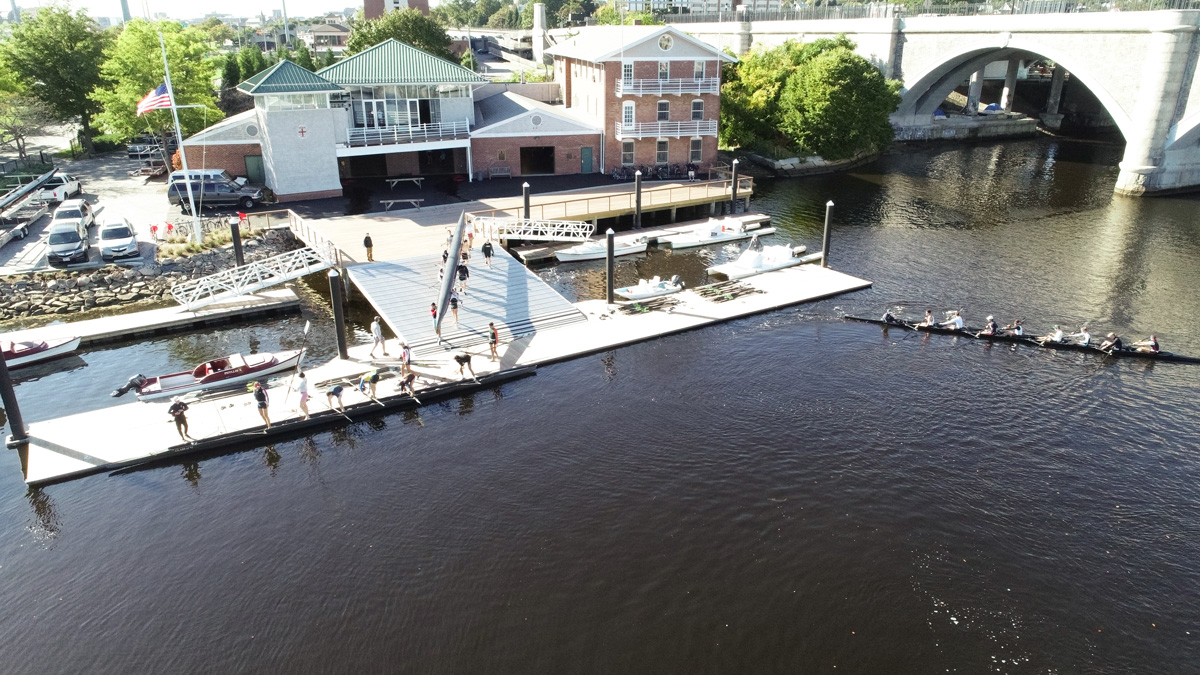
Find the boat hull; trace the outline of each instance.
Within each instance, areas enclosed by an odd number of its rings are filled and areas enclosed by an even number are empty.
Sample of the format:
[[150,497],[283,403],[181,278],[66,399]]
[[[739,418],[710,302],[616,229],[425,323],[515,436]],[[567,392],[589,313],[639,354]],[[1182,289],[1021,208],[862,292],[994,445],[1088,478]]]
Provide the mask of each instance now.
[[[600,247],[599,249],[573,252],[569,249],[560,250],[555,252],[555,257],[562,262],[568,262],[604,259],[607,254],[606,248]],[[624,246],[618,245],[614,246],[614,257],[618,257],[628,255],[645,252],[647,246],[647,242],[640,242],[636,244]]]
[[725,235],[710,237],[698,237],[694,235],[685,234],[659,238],[658,243],[675,250],[722,244],[737,241],[745,240],[755,236],[763,236],[775,233],[773,228],[762,228],[757,230],[745,232],[735,232]]
[[[138,399],[144,401],[152,401],[204,390],[224,388],[258,379],[294,369],[299,363],[303,350],[293,350],[274,354],[275,360],[268,365],[232,375],[215,381],[206,382],[195,378],[191,372],[177,373],[151,378],[138,394]],[[165,382],[168,386],[154,386]]]
[[773,264],[751,267],[739,265],[736,261],[715,266],[707,269],[709,275],[719,279],[723,277],[729,280],[734,280],[746,278],[769,272],[796,266],[810,261],[801,255],[807,250],[805,246],[800,246],[792,249],[792,257],[781,260]]
[[33,352],[5,360],[8,368],[14,369],[70,355],[77,349],[81,339],[77,337],[63,338],[43,341],[46,347]]
[[660,286],[644,287],[641,289],[637,286],[614,289],[614,293],[629,300],[641,300],[673,294],[682,290],[682,285],[677,285],[673,286]]

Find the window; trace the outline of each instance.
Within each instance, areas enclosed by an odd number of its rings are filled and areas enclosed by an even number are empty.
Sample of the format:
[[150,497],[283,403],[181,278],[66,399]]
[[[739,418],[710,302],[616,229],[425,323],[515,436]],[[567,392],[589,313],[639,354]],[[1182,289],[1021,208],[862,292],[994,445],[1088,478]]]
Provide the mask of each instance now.
[[704,120],[704,104],[703,100],[693,100],[691,110],[691,120]]
[[506,157],[505,152],[502,150],[498,152],[498,161],[505,161]]
[[705,76],[705,62],[701,61],[694,61],[694,72],[693,77],[696,79],[703,79]]
[[627,82],[632,80],[634,75],[634,65],[631,63],[623,63],[622,66],[622,79]]
[[621,163],[624,165],[634,165],[634,143],[632,140],[622,141],[621,158]]
[[657,106],[657,121],[667,121],[669,118],[669,101],[658,101]]
[[667,35],[663,35],[660,39],[658,43],[659,46],[663,51],[667,51],[671,49],[673,42],[672,36]]
[[656,164],[668,164],[668,141],[664,139],[662,140],[658,140],[656,144]]
[[665,80],[669,78],[669,62],[664,61],[660,61],[658,64],[658,80]]
[[635,117],[634,114],[634,102],[630,101],[623,102],[623,113],[622,118],[624,126],[633,126]]
[[702,160],[702,138],[692,138],[690,141],[690,145],[689,162],[695,164],[699,164]]

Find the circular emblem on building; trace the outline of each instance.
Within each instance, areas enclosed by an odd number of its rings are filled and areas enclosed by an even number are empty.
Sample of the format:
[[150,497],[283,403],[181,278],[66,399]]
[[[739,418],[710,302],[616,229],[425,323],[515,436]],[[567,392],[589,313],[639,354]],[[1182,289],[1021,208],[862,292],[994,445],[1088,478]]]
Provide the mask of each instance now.
[[258,135],[259,131],[258,127],[254,124],[250,124],[245,128],[245,132],[247,136],[254,137]]
[[663,35],[660,39],[658,43],[659,46],[663,51],[667,51],[671,49],[673,42],[672,36],[667,35]]
[[539,115],[535,115],[531,116],[530,121],[533,126],[537,127],[541,125],[544,119]]

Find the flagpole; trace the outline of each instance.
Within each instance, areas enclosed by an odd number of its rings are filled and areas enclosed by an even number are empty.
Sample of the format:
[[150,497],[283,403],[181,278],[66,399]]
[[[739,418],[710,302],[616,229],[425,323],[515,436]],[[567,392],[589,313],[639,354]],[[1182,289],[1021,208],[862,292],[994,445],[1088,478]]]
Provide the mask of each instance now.
[[176,132],[182,168],[185,177],[184,181],[193,222],[192,233],[192,240],[196,243],[200,243],[202,239],[199,217],[195,204],[192,186],[180,126],[170,75],[169,68],[163,35],[161,30],[158,34],[163,56],[166,85]]

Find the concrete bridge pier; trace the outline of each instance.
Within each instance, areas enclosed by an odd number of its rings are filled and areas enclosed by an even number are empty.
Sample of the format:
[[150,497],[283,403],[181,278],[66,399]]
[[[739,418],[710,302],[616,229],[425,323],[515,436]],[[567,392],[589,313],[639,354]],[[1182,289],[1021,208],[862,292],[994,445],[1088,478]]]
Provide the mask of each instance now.
[[1015,91],[1018,73],[1021,61],[1018,59],[1010,59],[1008,62],[1004,85],[1001,97],[999,104],[1006,113],[1011,112],[1015,95]]
[[1056,64],[1052,74],[1050,89],[1045,107],[1045,112],[1039,116],[1042,123],[1048,128],[1055,130],[1060,128],[1065,115],[1058,113],[1067,70],[1060,64]]
[[967,105],[965,111],[967,115],[974,116],[978,115],[978,108],[982,93],[982,89],[984,78],[984,68],[980,69],[972,73],[970,77],[968,89]]

